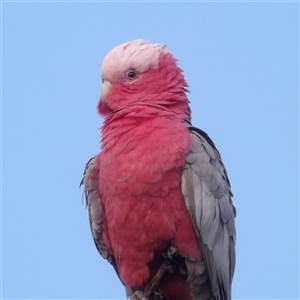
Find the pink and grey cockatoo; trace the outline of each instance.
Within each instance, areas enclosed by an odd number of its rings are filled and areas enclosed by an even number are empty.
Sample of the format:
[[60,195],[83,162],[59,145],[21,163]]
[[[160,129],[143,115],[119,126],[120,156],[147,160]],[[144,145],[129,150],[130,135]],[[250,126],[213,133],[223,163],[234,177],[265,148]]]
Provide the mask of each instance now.
[[[104,59],[102,69],[102,89],[97,111],[106,118],[102,127],[101,152],[87,163],[82,182],[84,188],[93,238],[100,254],[112,264],[126,289],[127,297],[137,300],[151,299],[186,300],[231,299],[231,287],[235,266],[235,218],[236,212],[232,202],[232,194],[229,179],[220,155],[213,142],[205,132],[191,125],[191,113],[187,96],[187,84],[176,60],[165,45],[150,43],[143,40],[134,40],[115,47]],[[158,278],[149,294],[149,284],[157,274],[161,267],[166,268]]]

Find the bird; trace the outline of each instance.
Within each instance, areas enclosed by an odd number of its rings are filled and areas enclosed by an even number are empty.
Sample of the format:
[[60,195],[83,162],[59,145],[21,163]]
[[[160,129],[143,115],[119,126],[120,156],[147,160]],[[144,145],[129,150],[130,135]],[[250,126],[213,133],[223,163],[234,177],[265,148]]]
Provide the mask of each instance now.
[[125,288],[126,296],[132,300],[231,300],[231,290],[236,261],[236,229],[235,225],[236,211],[232,201],[233,194],[227,172],[220,154],[212,140],[206,132],[192,125],[190,103],[187,96],[188,85],[177,60],[165,44],[151,43],[143,39],[137,39],[117,45],[105,56],[102,66],[102,84],[100,100],[97,105],[98,113],[105,118],[101,129],[101,145],[100,152],[89,160],[85,167],[82,180],[92,236],[99,253],[112,265]]

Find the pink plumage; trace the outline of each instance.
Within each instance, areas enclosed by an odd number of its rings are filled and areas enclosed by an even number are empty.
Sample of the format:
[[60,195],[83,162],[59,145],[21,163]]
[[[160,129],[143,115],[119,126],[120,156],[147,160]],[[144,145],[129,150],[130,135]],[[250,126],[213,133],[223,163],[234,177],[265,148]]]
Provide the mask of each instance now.
[[[105,57],[102,68],[103,87],[98,107],[99,113],[105,116],[102,132],[101,153],[91,160],[87,165],[83,182],[86,192],[92,231],[96,245],[101,255],[112,263],[126,288],[127,296],[138,300],[143,298],[142,293],[163,262],[171,246],[177,252],[170,259],[172,271],[166,272],[158,286],[149,299],[161,298],[170,300],[209,299],[229,299],[231,295],[230,290],[234,267],[235,256],[234,252],[235,234],[234,220],[235,210],[231,200],[232,195],[227,174],[218,152],[210,138],[203,132],[191,126],[189,102],[186,95],[187,87],[182,71],[177,65],[176,60],[164,45],[147,43],[143,40],[135,40],[116,47]],[[227,220],[222,220],[222,209],[230,212]],[[220,209],[219,200],[224,204]],[[207,212],[202,209],[207,206]]]

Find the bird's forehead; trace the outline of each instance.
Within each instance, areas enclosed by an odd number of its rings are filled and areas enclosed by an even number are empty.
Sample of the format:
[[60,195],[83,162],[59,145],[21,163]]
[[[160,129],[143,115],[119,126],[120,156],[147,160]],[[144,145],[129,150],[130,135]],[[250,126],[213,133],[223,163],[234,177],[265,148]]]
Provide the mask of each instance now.
[[159,66],[159,58],[162,53],[169,53],[169,51],[165,49],[166,45],[160,44],[148,43],[144,40],[135,40],[130,42],[124,43],[116,47],[110,51],[104,59],[102,67],[102,74],[103,78],[110,80],[119,79],[117,78],[121,76],[129,69],[134,69],[140,73],[147,71],[149,68],[153,68],[157,69]]

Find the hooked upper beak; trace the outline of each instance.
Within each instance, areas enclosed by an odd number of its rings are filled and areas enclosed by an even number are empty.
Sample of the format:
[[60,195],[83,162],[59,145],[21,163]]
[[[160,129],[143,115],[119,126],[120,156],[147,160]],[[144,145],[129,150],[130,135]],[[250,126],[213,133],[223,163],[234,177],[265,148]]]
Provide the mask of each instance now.
[[112,85],[108,80],[104,80],[102,85],[101,92],[101,101],[105,101],[105,97],[106,95],[109,91]]
[[112,110],[108,105],[105,98],[110,89],[112,85],[108,80],[103,80],[102,86],[101,89],[101,95],[100,100],[98,106],[98,110],[100,114],[105,115],[112,111]]

